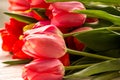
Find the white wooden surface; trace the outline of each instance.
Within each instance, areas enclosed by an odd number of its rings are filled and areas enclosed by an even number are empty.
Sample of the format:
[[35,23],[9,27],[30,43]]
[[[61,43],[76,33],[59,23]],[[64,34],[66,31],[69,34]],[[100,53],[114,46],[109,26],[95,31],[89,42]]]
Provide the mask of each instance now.
[[0,0],[0,27],[4,27],[4,23],[8,21],[9,21],[9,16],[5,15],[4,12],[9,12],[8,9],[9,5],[8,0]]
[[[9,66],[5,64],[1,63],[4,61],[5,61],[11,60],[11,56],[6,52],[3,52],[0,48],[0,80],[24,80],[21,78],[22,70],[23,65]],[[0,41],[1,43],[1,39]],[[0,47],[1,47],[1,46],[0,45]]]

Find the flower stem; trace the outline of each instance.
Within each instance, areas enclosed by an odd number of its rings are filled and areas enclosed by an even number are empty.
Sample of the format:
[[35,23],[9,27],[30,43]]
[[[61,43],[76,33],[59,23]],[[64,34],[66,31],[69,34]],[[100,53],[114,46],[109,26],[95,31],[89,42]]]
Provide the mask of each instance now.
[[64,39],[66,37],[68,37],[74,35],[76,33],[65,33],[67,34],[63,34]]
[[78,51],[67,48],[67,52],[70,54],[77,55],[85,56],[88,57],[101,59],[108,60],[115,60],[117,58],[110,57],[99,55],[86,52]]
[[65,70],[69,70],[78,69],[82,69],[90,66],[94,64],[83,64],[85,65],[81,65],[69,66],[65,67]]
[[[85,31],[75,32],[63,34],[64,39],[65,37],[74,36],[76,34],[80,34],[78,35],[85,33],[89,31],[91,31],[91,30],[87,30]],[[120,31],[120,27],[105,27],[103,28],[93,29],[93,30],[104,29],[111,31]]]

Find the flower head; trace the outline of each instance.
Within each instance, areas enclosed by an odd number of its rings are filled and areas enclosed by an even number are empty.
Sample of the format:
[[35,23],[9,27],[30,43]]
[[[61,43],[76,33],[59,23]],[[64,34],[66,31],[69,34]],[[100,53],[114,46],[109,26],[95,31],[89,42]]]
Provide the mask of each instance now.
[[36,29],[30,30],[30,32],[25,33],[27,34],[24,38],[25,45],[24,43],[22,50],[27,54],[36,58],[41,58],[39,57],[48,58],[59,58],[63,56],[66,52],[66,47],[63,37],[59,34],[57,32],[57,28],[49,25],[50,26],[37,28]]
[[64,68],[62,63],[57,59],[37,59],[28,64],[24,66],[23,72],[22,76],[23,75],[24,80],[62,80],[62,78],[64,75]]
[[57,26],[58,27],[70,27],[68,28],[72,27],[76,27],[80,26],[85,22],[86,16],[85,14],[81,14],[71,13],[71,11],[76,10],[84,10],[85,8],[83,4],[79,2],[75,1],[70,1],[68,2],[57,2],[50,4],[49,8],[48,15],[51,20],[51,24],[53,24]]

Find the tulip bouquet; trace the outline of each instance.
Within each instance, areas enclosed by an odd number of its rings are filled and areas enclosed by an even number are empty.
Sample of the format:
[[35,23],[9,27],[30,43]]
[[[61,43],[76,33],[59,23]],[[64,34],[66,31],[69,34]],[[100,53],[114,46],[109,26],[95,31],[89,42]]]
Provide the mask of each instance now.
[[25,64],[23,68],[22,77],[25,80],[86,80],[84,79],[93,80],[112,80],[120,76],[120,72],[119,74],[120,68],[120,28],[120,0],[73,0],[75,1],[69,0],[8,0],[10,4],[9,8],[10,12],[3,13],[10,16],[10,21],[5,23],[5,27],[0,30],[2,41],[2,49],[9,52],[15,60],[11,61],[6,61],[2,63],[13,65],[20,64]]

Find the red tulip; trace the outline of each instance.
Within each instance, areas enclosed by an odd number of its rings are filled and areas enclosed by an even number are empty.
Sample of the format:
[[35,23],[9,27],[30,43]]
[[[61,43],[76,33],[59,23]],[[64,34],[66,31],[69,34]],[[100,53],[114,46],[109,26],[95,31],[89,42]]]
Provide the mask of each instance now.
[[1,32],[2,44],[2,49],[5,51],[10,51],[11,53],[12,49],[12,48],[14,44],[18,39],[16,36],[10,34],[5,30]]
[[[85,45],[76,38],[72,36],[71,36],[67,38],[66,39],[66,44],[67,44],[69,48],[76,50],[82,51],[85,47]],[[85,31],[89,30],[93,30],[92,29],[91,27],[81,27],[79,28],[78,28],[71,32],[72,33]]]
[[70,66],[70,58],[68,53],[65,54],[65,55],[58,59],[63,63],[64,66]]
[[26,0],[9,0],[10,5],[9,10],[16,11],[22,11],[29,10],[30,9],[30,5],[28,1]]
[[24,80],[62,80],[62,79],[64,75],[64,68],[62,63],[57,59],[37,59],[28,64],[24,66],[23,73],[22,75]]
[[14,36],[18,37],[23,34],[23,28],[26,24],[27,23],[20,22],[12,18],[10,18],[10,22],[6,23],[5,27],[9,34],[16,35]]
[[100,21],[99,20],[98,18],[86,18],[86,21],[85,22],[89,24],[96,24]]
[[63,37],[59,34],[57,30],[58,30],[55,26],[49,25],[45,26],[39,28],[33,29],[33,31],[31,30],[26,32],[25,35],[24,39],[25,43],[22,49],[23,49],[24,52],[29,55],[36,58],[44,57],[45,58],[59,58],[63,56],[66,52],[66,47]]
[[[84,49],[85,45],[76,38],[74,36],[73,39],[75,46],[77,50],[82,51]],[[91,27],[83,27],[79,28],[71,32],[81,32],[89,30],[93,30],[92,29]]]
[[15,59],[31,59],[33,58],[23,52],[22,49],[23,44],[24,44],[23,40],[19,40],[15,42],[12,48],[13,55],[12,58]]
[[76,10],[84,10],[85,8],[83,4],[79,2],[75,1],[71,1],[69,2],[57,2],[50,4],[49,11],[48,9],[47,14],[51,20],[51,24],[53,24],[57,26],[58,27],[76,27],[80,26],[85,22],[86,16],[87,15],[81,14],[71,13],[71,11]]

